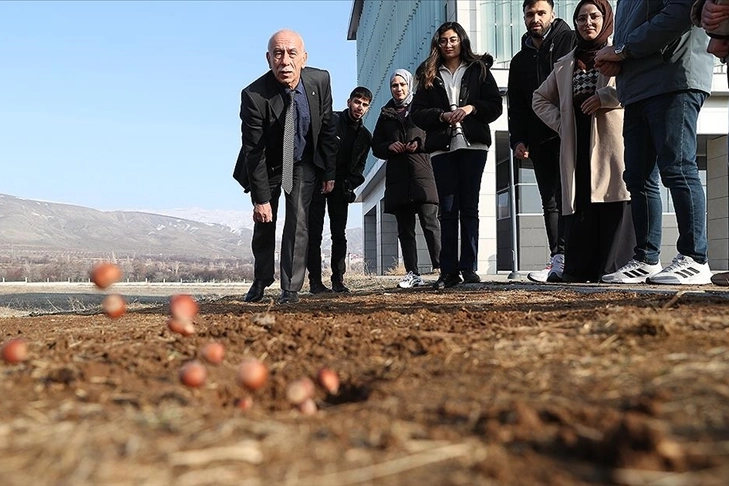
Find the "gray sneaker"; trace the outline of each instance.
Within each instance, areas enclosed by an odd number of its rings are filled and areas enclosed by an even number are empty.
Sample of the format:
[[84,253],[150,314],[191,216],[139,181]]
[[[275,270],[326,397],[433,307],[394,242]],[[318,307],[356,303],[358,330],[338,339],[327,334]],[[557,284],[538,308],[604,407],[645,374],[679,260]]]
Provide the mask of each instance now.
[[556,254],[552,257],[551,264],[551,268],[548,273],[547,282],[560,282],[563,280],[564,262],[564,254]]

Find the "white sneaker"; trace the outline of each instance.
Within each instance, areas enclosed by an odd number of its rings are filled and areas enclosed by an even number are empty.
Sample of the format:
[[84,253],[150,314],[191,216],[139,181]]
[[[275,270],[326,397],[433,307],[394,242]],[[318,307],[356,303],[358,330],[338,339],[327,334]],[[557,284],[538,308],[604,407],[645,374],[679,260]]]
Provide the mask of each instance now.
[[711,283],[712,272],[709,267],[708,263],[700,264],[690,257],[684,255],[678,254],[673,260],[671,264],[658,273],[648,278],[648,283],[658,284],[681,285],[706,285]]
[[420,275],[415,274],[412,272],[408,272],[408,274],[398,283],[398,287],[403,288],[408,288],[419,287],[425,285]]
[[648,278],[660,272],[662,269],[660,262],[653,265],[631,259],[629,262],[614,273],[606,274],[601,277],[601,281],[605,283],[615,283],[626,284],[645,283]]
[[547,280],[549,282],[561,282],[563,278],[564,264],[564,254],[557,254],[552,257],[550,272],[549,270]]
[[535,282],[542,283],[549,281],[549,276],[553,274],[559,278],[552,281],[561,281],[564,265],[564,255],[560,254],[557,254],[552,257],[543,270],[530,272],[526,275],[528,279]]
[[540,283],[546,283],[550,271],[552,267],[551,260],[543,270],[529,272],[527,275],[527,278],[532,281]]
[[544,269],[537,271],[532,271],[527,274],[527,278],[532,281],[540,283],[546,283],[550,272],[552,269],[552,259],[546,264]]

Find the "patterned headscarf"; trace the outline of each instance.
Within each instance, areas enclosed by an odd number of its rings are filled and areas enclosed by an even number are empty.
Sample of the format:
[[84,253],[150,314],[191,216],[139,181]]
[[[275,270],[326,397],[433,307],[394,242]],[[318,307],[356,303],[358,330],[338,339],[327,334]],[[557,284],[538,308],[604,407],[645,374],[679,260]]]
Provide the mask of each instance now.
[[[574,26],[577,37],[577,47],[575,52],[575,56],[579,68],[586,70],[594,67],[594,59],[596,52],[606,45],[609,38],[613,33],[613,10],[608,0],[581,0],[576,7],[573,17]],[[580,10],[586,4],[594,4],[603,15],[603,21],[602,30],[594,40],[585,40],[580,34],[578,29],[577,20]]]
[[408,86],[408,95],[403,101],[393,100],[396,106],[409,106],[413,99],[413,78],[412,74],[408,71],[404,69],[396,69],[390,78],[390,84],[392,84],[393,79],[397,76],[401,77],[405,81]]

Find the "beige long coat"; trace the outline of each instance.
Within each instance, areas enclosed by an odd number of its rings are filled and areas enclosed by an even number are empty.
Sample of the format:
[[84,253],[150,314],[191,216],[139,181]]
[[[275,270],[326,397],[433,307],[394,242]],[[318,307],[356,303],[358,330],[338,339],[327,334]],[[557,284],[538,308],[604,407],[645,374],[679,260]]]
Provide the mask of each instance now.
[[[627,201],[631,199],[622,177],[625,168],[624,161],[624,148],[622,132],[623,122],[623,110],[617,98],[614,77],[608,78],[599,73],[597,85],[597,93],[601,102],[601,108],[591,118],[590,162],[591,166],[591,199],[592,203]],[[559,134],[561,139],[561,150],[560,161],[562,192],[562,215],[574,214],[575,209],[576,128],[573,107],[573,76],[575,60],[573,50],[556,62],[553,71],[533,95],[533,109],[540,119]]]

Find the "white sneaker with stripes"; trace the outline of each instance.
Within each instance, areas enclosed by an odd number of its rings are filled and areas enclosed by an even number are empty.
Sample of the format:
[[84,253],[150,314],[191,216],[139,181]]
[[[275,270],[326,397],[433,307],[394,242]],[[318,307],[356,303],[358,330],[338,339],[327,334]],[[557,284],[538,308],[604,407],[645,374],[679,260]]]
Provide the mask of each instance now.
[[663,269],[660,262],[653,265],[642,262],[632,259],[625,265],[613,273],[603,275],[600,280],[605,283],[633,284],[638,283],[645,283],[649,277],[658,273]]
[[412,272],[408,272],[408,274],[398,283],[398,287],[403,288],[410,288],[419,287],[425,285],[420,275],[418,275]]
[[665,267],[662,271],[653,275],[648,278],[648,282],[654,284],[683,285],[706,285],[711,283],[712,272],[709,267],[708,263],[700,264],[690,257],[678,253],[669,266]]

